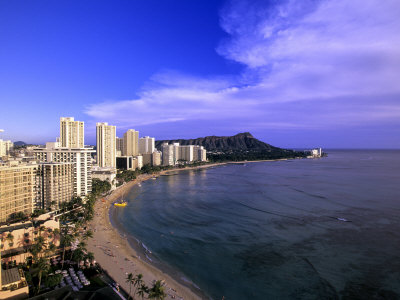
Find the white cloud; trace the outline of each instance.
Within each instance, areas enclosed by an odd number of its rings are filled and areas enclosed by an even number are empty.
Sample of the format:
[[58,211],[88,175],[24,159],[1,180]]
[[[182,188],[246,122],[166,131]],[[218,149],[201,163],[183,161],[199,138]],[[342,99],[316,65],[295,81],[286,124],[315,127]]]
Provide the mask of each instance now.
[[[297,125],[311,127],[332,126],[336,123],[351,125],[400,119],[399,100],[392,95],[400,95],[400,85],[398,81],[400,69],[400,2],[392,0],[383,1],[371,0],[283,1],[274,6],[267,6],[264,2],[250,1],[232,1],[221,11],[221,27],[232,36],[221,43],[217,51],[226,58],[242,63],[245,69],[239,76],[203,78],[171,71],[158,73],[145,85],[137,99],[99,103],[87,108],[87,114],[97,119],[112,120],[118,126],[135,126],[198,119],[233,119],[244,120],[250,124],[268,124],[273,127],[290,128]],[[268,122],[258,122],[264,118],[268,118]]]

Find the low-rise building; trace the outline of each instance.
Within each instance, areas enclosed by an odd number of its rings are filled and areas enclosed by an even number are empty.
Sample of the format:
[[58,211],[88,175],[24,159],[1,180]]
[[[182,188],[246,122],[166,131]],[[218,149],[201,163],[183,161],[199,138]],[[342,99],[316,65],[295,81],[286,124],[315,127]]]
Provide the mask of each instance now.
[[7,269],[3,269],[0,265],[0,299],[11,299],[15,300],[26,299],[29,297],[29,289],[23,270],[17,267]]
[[102,181],[107,181],[111,184],[111,188],[113,191],[116,187],[116,180],[115,182],[116,174],[116,168],[109,168],[93,167],[92,170],[92,179],[96,178]]
[[11,262],[20,263],[24,263],[31,255],[28,251],[35,239],[40,235],[46,240],[44,244],[48,247],[53,243],[57,248],[60,244],[60,235],[54,234],[54,230],[61,228],[57,216],[55,212],[52,212],[41,215],[33,221],[33,220],[22,222],[14,223],[7,225],[0,226],[1,256],[1,261],[6,264]]

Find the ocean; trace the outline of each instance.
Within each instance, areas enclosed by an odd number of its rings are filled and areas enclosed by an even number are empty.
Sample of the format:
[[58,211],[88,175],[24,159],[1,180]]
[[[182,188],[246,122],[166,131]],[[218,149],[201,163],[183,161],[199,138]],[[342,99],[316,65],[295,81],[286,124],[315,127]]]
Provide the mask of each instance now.
[[400,299],[400,150],[330,150],[325,158],[237,164],[232,164],[211,168],[178,172],[147,181],[133,188],[126,197],[129,203],[126,208],[112,209],[113,220],[127,235],[132,244],[139,250],[142,259],[147,260],[214,299],[291,299]]

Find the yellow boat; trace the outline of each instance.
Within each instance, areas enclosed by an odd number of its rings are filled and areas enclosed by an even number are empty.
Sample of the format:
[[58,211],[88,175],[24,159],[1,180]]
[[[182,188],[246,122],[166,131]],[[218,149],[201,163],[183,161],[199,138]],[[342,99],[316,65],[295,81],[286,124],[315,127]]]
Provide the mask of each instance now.
[[124,193],[122,193],[122,197],[120,198],[119,202],[115,202],[114,205],[114,206],[119,207],[123,207],[127,206],[127,203],[124,199]]

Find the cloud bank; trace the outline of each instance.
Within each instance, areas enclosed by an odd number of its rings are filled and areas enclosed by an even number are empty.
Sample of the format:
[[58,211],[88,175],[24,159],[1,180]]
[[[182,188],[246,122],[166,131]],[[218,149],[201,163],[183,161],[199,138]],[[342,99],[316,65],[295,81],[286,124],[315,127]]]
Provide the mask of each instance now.
[[399,82],[400,68],[400,2],[396,0],[375,0],[295,1],[229,1],[221,11],[220,18],[221,27],[230,35],[215,48],[219,55],[243,65],[243,72],[230,76],[211,76],[206,78],[174,71],[163,71],[151,78],[134,99],[120,101],[114,100],[87,106],[86,113],[94,119],[108,121],[122,128],[135,127],[191,120],[224,120],[243,125],[249,128],[273,129],[319,129],[361,126],[367,124],[400,124],[400,86]]

